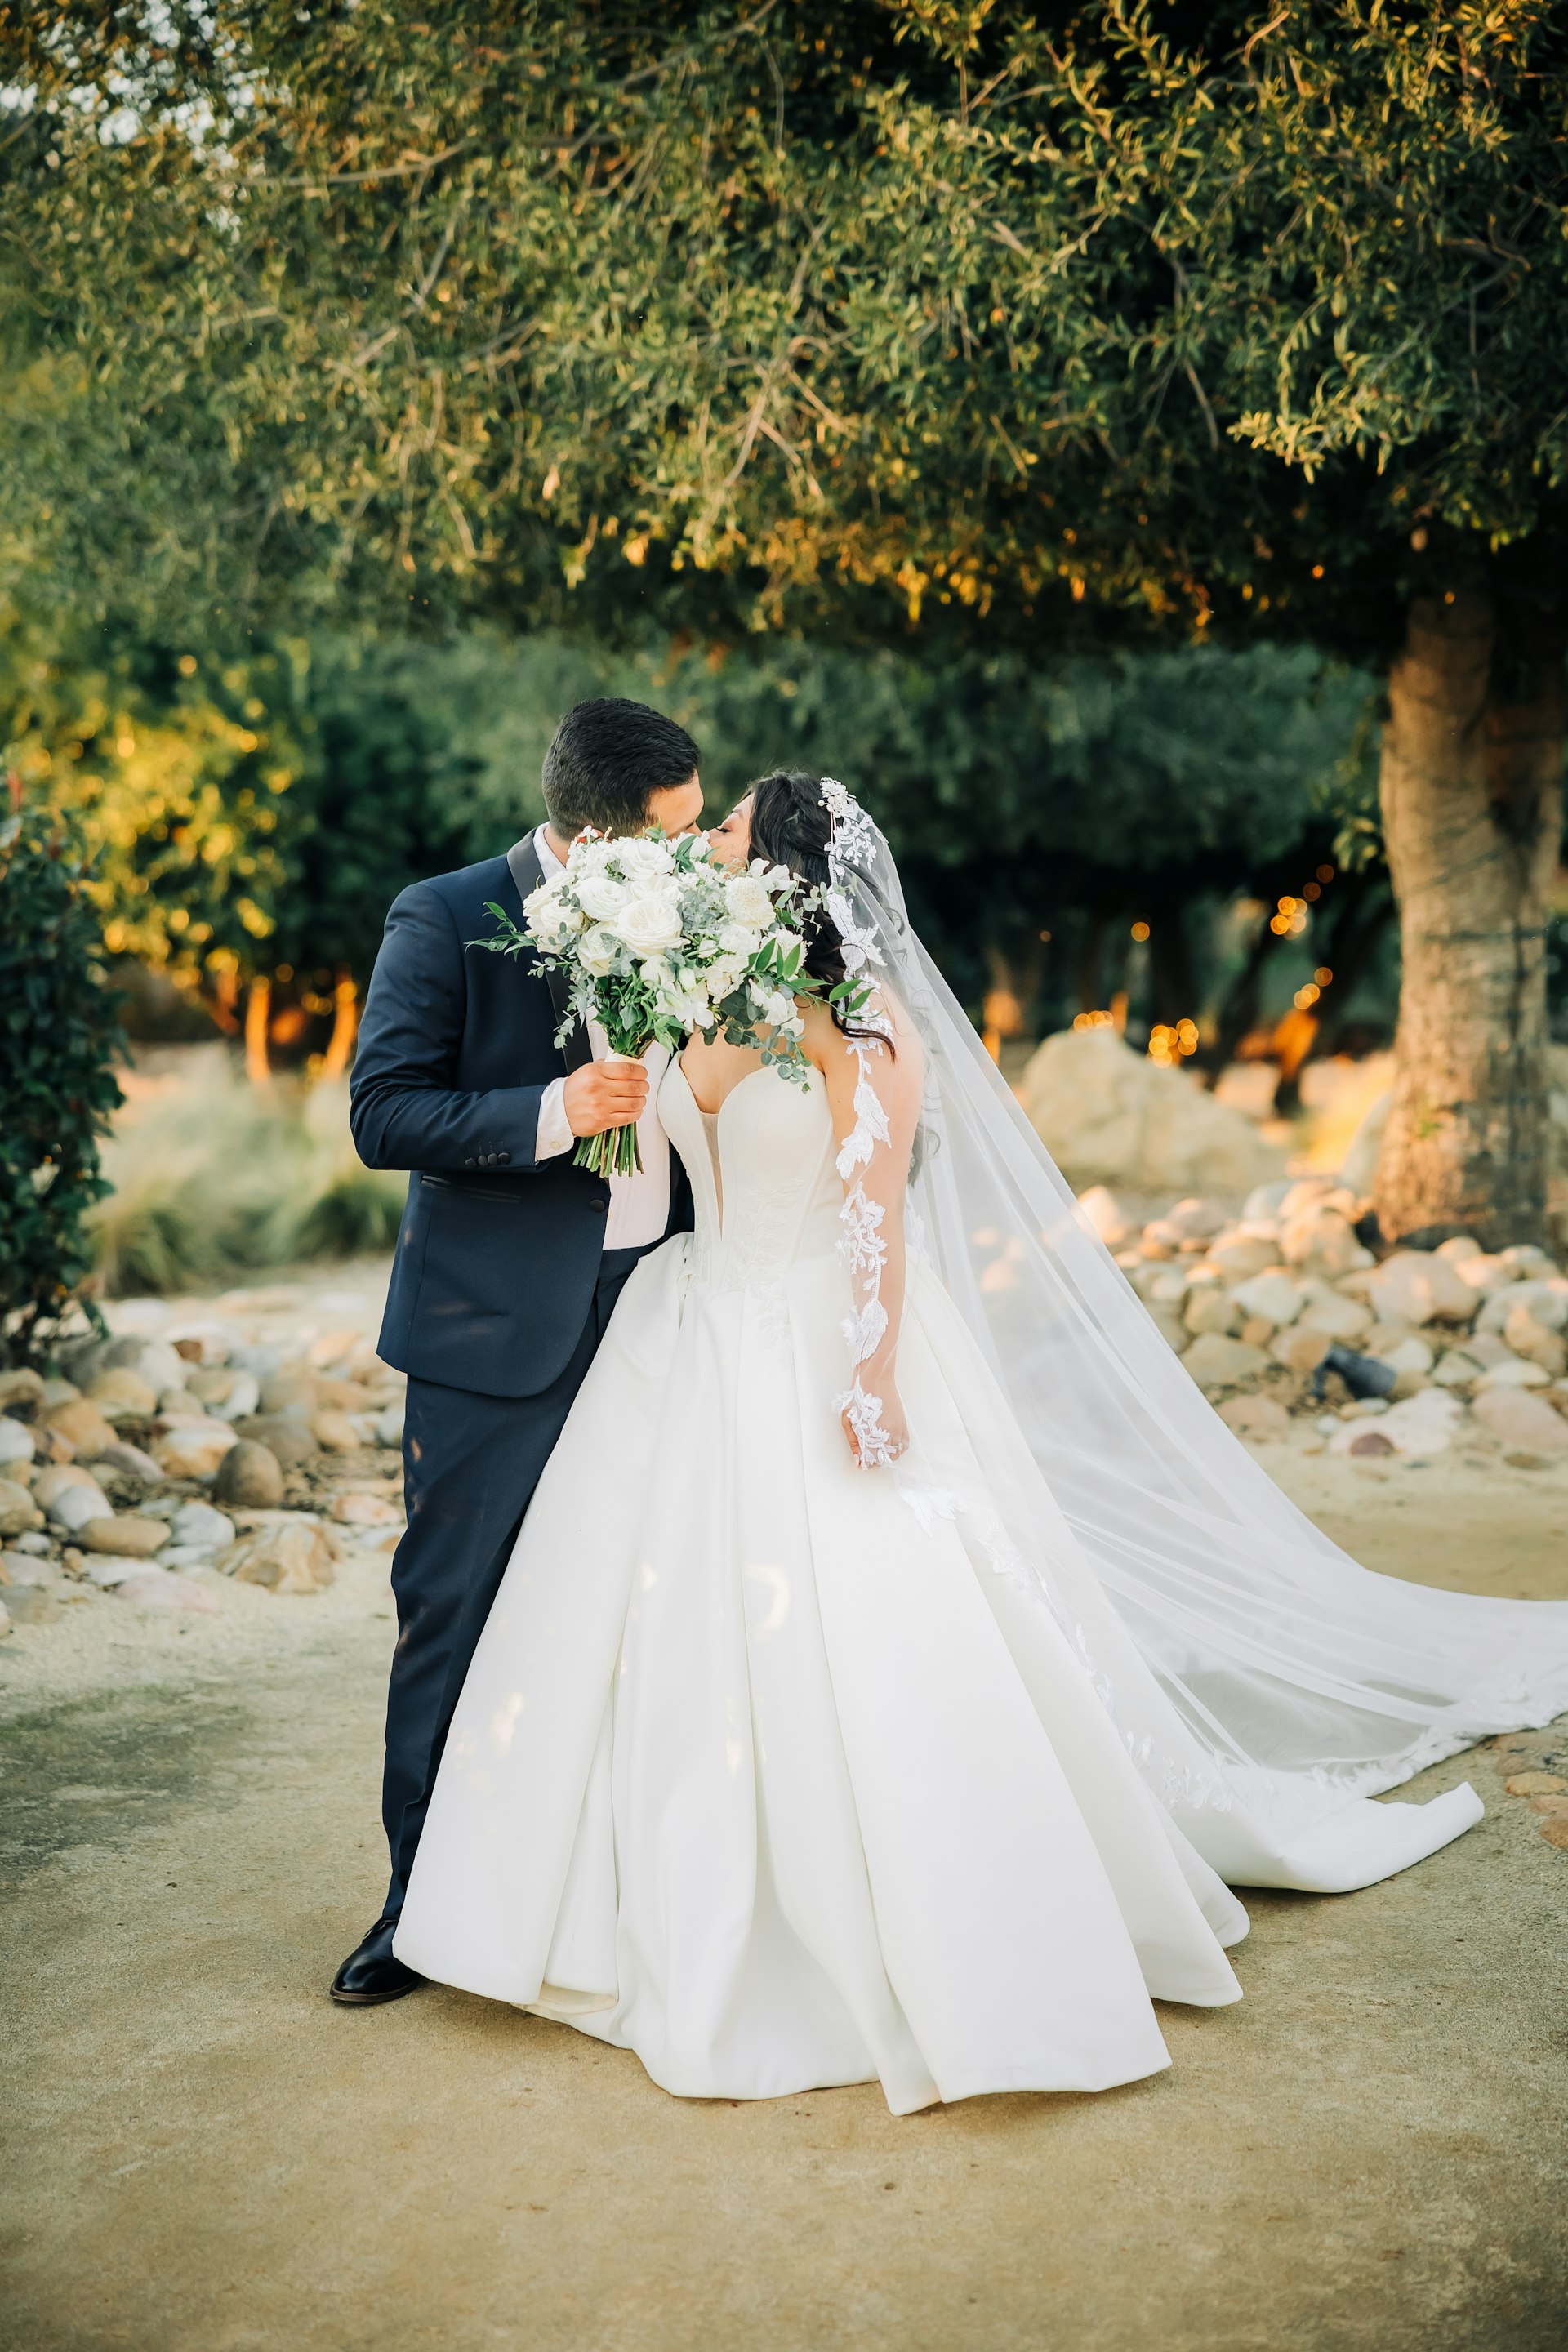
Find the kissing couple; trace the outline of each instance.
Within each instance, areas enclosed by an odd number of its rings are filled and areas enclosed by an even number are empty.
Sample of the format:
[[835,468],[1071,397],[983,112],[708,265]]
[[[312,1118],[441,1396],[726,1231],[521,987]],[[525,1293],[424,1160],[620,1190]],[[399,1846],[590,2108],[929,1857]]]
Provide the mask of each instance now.
[[[412,1171],[379,1351],[406,1374],[406,1533],[398,1549],[384,1795],[392,1876],[383,1915],[331,1986],[340,2002],[377,2003],[434,1978],[634,2051],[656,2084],[688,2097],[762,2098],[878,2078],[894,2113],[993,2091],[1101,2091],[1167,2065],[1154,2000],[1217,2007],[1240,1998],[1226,1952],[1247,1930],[1235,1885],[1346,1893],[1425,1860],[1480,1818],[1468,1784],[1420,1804],[1373,1801],[1437,1758],[1568,1706],[1568,1605],[1483,1601],[1366,1572],[1296,1511],[1215,1413],[1095,1235],[910,927],[887,840],[841,782],[783,769],[758,780],[707,839],[721,866],[788,870],[806,885],[804,1084],[717,1033],[626,1065],[570,1012],[560,971],[479,951],[497,906],[516,923],[587,826],[614,836],[692,832],[703,808],[697,745],[670,719],[632,701],[593,700],[566,714],[542,767],[546,822],[501,857],[411,886],[391,908],[353,1074],[353,1137],[370,1167]],[[603,1177],[574,1160],[574,1140],[637,1121],[641,1172]]]

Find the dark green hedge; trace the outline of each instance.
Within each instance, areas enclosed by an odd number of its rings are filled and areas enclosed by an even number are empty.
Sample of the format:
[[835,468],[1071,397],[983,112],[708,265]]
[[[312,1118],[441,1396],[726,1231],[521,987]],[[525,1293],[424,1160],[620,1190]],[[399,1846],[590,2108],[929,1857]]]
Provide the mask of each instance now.
[[100,916],[83,893],[84,869],[79,845],[52,814],[23,805],[14,786],[0,829],[0,1362],[46,1358],[64,1319],[72,1313],[92,1258],[83,1223],[92,1203],[109,1189],[100,1172],[99,1140],[121,1094],[113,1069],[122,1037],[114,998],[103,981]]

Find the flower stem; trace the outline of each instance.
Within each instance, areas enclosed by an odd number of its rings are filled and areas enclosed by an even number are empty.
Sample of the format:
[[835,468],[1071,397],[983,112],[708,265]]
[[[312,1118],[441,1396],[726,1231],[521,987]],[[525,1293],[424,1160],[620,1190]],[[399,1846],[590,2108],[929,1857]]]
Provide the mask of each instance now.
[[581,1139],[574,1154],[574,1163],[585,1167],[599,1176],[621,1175],[626,1176],[643,1172],[637,1126],[629,1124]]

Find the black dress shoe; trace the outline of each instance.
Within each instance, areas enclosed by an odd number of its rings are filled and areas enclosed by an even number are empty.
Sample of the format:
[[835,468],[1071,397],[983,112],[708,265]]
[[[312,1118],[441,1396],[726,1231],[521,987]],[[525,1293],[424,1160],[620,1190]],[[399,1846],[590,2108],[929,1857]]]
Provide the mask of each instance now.
[[394,1954],[393,1942],[397,1925],[395,1915],[380,1918],[338,1970],[330,1988],[331,1999],[343,2005],[372,2005],[396,2000],[416,1990],[425,1980]]

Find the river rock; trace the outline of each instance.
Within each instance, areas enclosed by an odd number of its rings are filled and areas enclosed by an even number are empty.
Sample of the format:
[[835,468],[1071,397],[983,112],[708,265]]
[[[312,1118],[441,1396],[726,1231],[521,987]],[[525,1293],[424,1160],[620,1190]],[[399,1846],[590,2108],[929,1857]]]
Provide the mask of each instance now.
[[243,1439],[223,1458],[215,1485],[215,1495],[219,1501],[245,1507],[273,1508],[282,1504],[284,1490],[283,1468],[277,1454],[269,1446],[251,1439]]
[[1478,1386],[1483,1390],[1511,1388],[1519,1390],[1541,1388],[1550,1385],[1550,1375],[1540,1365],[1526,1359],[1507,1355],[1488,1365],[1479,1376]]
[[119,1555],[152,1559],[170,1540],[170,1528],[163,1522],[127,1514],[115,1514],[108,1517],[88,1520],[75,1530],[77,1541],[88,1550],[105,1555]]
[[79,1395],[58,1404],[47,1405],[43,1416],[46,1425],[65,1437],[76,1454],[85,1459],[100,1454],[104,1447],[116,1442],[113,1426],[95,1402]]
[[1542,1454],[1568,1454],[1568,1421],[1543,1399],[1519,1389],[1504,1387],[1483,1389],[1476,1395],[1472,1409],[1476,1421],[1506,1445]]
[[1279,1255],[1286,1264],[1331,1279],[1368,1263],[1370,1255],[1359,1243],[1349,1217],[1339,1208],[1317,1203],[1293,1217],[1281,1215]]
[[156,1409],[157,1394],[139,1374],[127,1367],[113,1367],[98,1373],[86,1392],[88,1401],[96,1405],[109,1422],[149,1419]]
[[1199,1385],[1206,1389],[1233,1386],[1262,1370],[1268,1360],[1262,1349],[1216,1333],[1205,1333],[1194,1339],[1184,1356],[1184,1364]]
[[1449,1449],[1464,1418],[1463,1402],[1443,1390],[1426,1389],[1394,1403],[1377,1420],[1376,1428],[1388,1438],[1397,1453],[1407,1457],[1428,1457]]
[[1495,1255],[1483,1254],[1450,1260],[1455,1270],[1483,1304],[1500,1293],[1512,1287],[1519,1278],[1517,1270]]
[[257,1412],[259,1399],[259,1383],[255,1375],[241,1369],[228,1369],[225,1375],[229,1384],[226,1396],[210,1405],[210,1412],[232,1424]]
[[42,1504],[48,1519],[56,1527],[75,1538],[78,1530],[91,1521],[113,1517],[113,1507],[94,1480],[82,1484],[74,1483],[60,1486]]
[[217,1565],[239,1581],[255,1583],[278,1592],[312,1592],[328,1587],[334,1580],[334,1548],[325,1529],[318,1522],[301,1517],[277,1520],[247,1532]]
[[1366,1295],[1380,1320],[1422,1325],[1432,1320],[1467,1324],[1475,1313],[1475,1291],[1463,1280],[1451,1261],[1429,1252],[1405,1250],[1397,1251],[1366,1277]]
[[1327,1439],[1327,1452],[1333,1455],[1345,1455],[1356,1458],[1394,1458],[1397,1450],[1392,1440],[1377,1426],[1356,1421],[1342,1423]]
[[1220,1417],[1236,1433],[1256,1439],[1282,1439],[1289,1435],[1291,1425],[1289,1413],[1276,1400],[1259,1395],[1242,1395],[1226,1399],[1216,1407]]
[[187,1368],[174,1348],[164,1340],[136,1333],[122,1333],[106,1339],[83,1341],[65,1351],[64,1361],[72,1379],[86,1391],[103,1372],[124,1369],[136,1376],[157,1395],[168,1388],[183,1384]]
[[1228,1228],[1233,1222],[1232,1214],[1223,1201],[1202,1195],[1194,1195],[1180,1201],[1165,1213],[1165,1222],[1173,1228],[1184,1241],[1212,1240]]
[[1131,1221],[1105,1185],[1093,1185],[1079,1196],[1079,1210],[1100,1240],[1111,1250],[1121,1246],[1131,1236],[1133,1230]]
[[184,1362],[200,1367],[214,1367],[227,1364],[236,1347],[243,1344],[242,1335],[235,1327],[213,1320],[184,1321],[169,1327],[163,1337]]
[[12,1465],[32,1463],[37,1451],[37,1444],[32,1432],[25,1423],[7,1415],[0,1414],[0,1475],[10,1475]]
[[[194,1500],[182,1504],[173,1516],[170,1531],[174,1543],[181,1547],[201,1550],[213,1555],[230,1548],[237,1537],[235,1523],[226,1514],[203,1502]],[[226,1465],[233,1459],[233,1452],[225,1457]]]
[[284,1412],[291,1408],[308,1414],[318,1404],[317,1376],[305,1366],[297,1362],[286,1364],[263,1377],[259,1383],[260,1412],[268,1415]]
[[1280,1158],[1243,1116],[1207,1093],[1189,1073],[1160,1066],[1127,1046],[1112,1029],[1062,1032],[1045,1040],[1026,1068],[1017,1088],[1026,1114],[1076,1190],[1098,1183],[1157,1193],[1224,1194],[1238,1192],[1279,1172]]
[[331,1453],[345,1453],[360,1450],[362,1438],[347,1413],[340,1410],[326,1408],[316,1412],[312,1416],[310,1427],[321,1449]]
[[1274,1360],[1288,1370],[1306,1374],[1315,1370],[1334,1343],[1326,1332],[1298,1326],[1277,1330],[1269,1343],[1269,1351]]
[[1433,1369],[1436,1360],[1434,1349],[1426,1340],[1412,1333],[1393,1347],[1377,1350],[1380,1360],[1389,1364],[1396,1372],[1415,1379],[1424,1379]]
[[234,1430],[223,1422],[206,1420],[196,1425],[171,1428],[155,1439],[153,1448],[153,1457],[169,1477],[192,1479],[205,1483],[215,1477],[225,1455],[237,1443]]
[[401,1446],[405,1430],[405,1404],[400,1401],[386,1407],[374,1418],[374,1433],[375,1441],[381,1447],[396,1448]]
[[117,1599],[144,1607],[216,1614],[220,1605],[215,1595],[200,1583],[162,1568],[138,1563],[134,1572],[121,1579],[113,1589]]
[[110,1508],[98,1481],[88,1468],[74,1463],[48,1465],[37,1474],[33,1489],[35,1498],[43,1510],[49,1512],[57,1496],[71,1486],[85,1488],[102,1501],[104,1510]]
[[49,1588],[61,1582],[62,1570],[56,1559],[16,1549],[0,1551],[0,1585]]
[[1278,1243],[1259,1237],[1239,1234],[1211,1246],[1205,1262],[1231,1285],[1238,1285],[1274,1267],[1278,1261]]
[[1370,1308],[1355,1300],[1335,1292],[1313,1299],[1303,1310],[1299,1319],[1301,1327],[1323,1332],[1331,1339],[1344,1341],[1358,1340],[1372,1328],[1373,1318]]
[[1188,1331],[1195,1335],[1206,1332],[1233,1336],[1239,1330],[1241,1318],[1234,1301],[1219,1280],[1194,1282],[1186,1291],[1182,1309],[1182,1318]]
[[367,1489],[353,1489],[336,1495],[330,1507],[330,1516],[336,1521],[352,1526],[380,1528],[401,1526],[404,1514],[386,1496]]
[[1174,1352],[1181,1354],[1186,1349],[1192,1336],[1177,1309],[1165,1302],[1155,1302],[1149,1305],[1148,1311],[1156,1328]]
[[83,1577],[98,1589],[111,1590],[127,1578],[148,1570],[149,1562],[139,1556],[131,1554],[103,1554],[83,1551],[73,1551],[67,1554],[67,1561],[73,1573]]
[[43,1525],[44,1515],[26,1487],[9,1478],[0,1477],[0,1538],[16,1536]]
[[239,1437],[268,1446],[286,1471],[317,1457],[321,1450],[308,1420],[280,1413],[249,1416],[235,1425]]
[[1560,1377],[1568,1368],[1568,1353],[1559,1331],[1542,1322],[1528,1304],[1521,1303],[1510,1307],[1501,1334],[1506,1344],[1517,1356],[1538,1364],[1552,1378]]
[[142,1449],[122,1439],[118,1439],[94,1458],[96,1464],[137,1478],[149,1485],[159,1484],[164,1476],[158,1464]]
[[1261,1272],[1237,1286],[1232,1296],[1244,1317],[1266,1319],[1278,1329],[1293,1322],[1305,1303],[1304,1293],[1289,1276],[1278,1270]]
[[20,1412],[26,1415],[34,1413],[41,1402],[44,1385],[42,1378],[33,1368],[23,1367],[0,1371],[0,1412]]

